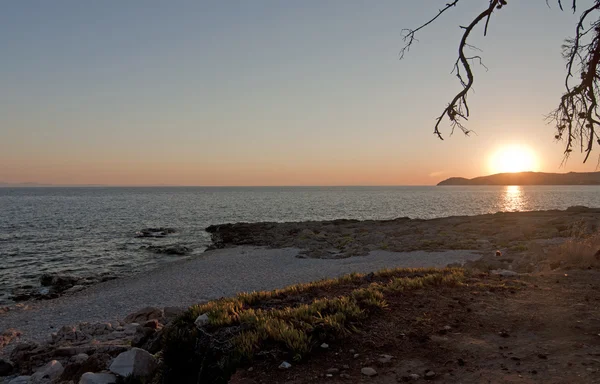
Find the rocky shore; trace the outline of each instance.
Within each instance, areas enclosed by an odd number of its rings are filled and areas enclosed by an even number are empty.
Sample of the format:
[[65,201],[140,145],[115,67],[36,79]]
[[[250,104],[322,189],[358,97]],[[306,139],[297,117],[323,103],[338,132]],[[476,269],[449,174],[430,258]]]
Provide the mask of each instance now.
[[[81,290],[72,288],[85,285],[79,280],[63,276],[43,276],[39,282],[55,295],[52,300],[27,302],[0,310],[0,383],[115,383],[132,374],[140,377],[155,369],[161,357],[162,330],[179,314],[191,305],[231,296],[241,292],[268,290],[356,272],[366,273],[367,284],[371,272],[385,268],[464,266],[469,270],[498,278],[517,278],[569,266],[551,257],[562,245],[598,232],[600,225],[600,209],[572,207],[567,210],[493,214],[468,217],[452,217],[429,220],[412,220],[407,218],[385,221],[364,221],[340,220],[324,222],[274,223],[245,223],[218,225],[207,228],[214,242],[213,249],[194,259],[175,262],[161,269],[123,279],[111,280],[88,286]],[[600,263],[600,250],[594,242],[586,250],[586,268],[596,268]],[[149,231],[150,236],[162,236],[161,231]]]
[[329,221],[278,223],[240,223],[209,226],[206,230],[211,234],[214,249],[233,247],[242,245],[265,246],[272,248],[294,247],[302,250],[297,257],[337,259],[355,256],[364,256],[375,250],[384,250],[393,252],[463,250],[477,251],[484,256],[495,255],[495,251],[500,251],[512,268],[524,272],[531,272],[537,265],[540,253],[546,245],[556,244],[573,237],[581,237],[597,232],[600,227],[600,208],[591,208],[576,206],[563,211],[558,210],[523,212],[504,212],[474,216],[457,216],[427,220],[404,218],[380,221],[337,220]]

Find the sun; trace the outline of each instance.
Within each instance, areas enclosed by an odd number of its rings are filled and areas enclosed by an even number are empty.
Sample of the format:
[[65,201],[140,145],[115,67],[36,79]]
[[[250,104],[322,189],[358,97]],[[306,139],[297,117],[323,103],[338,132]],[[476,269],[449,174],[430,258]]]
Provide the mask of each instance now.
[[500,148],[490,157],[489,166],[492,173],[506,173],[530,171],[538,171],[538,162],[535,153],[528,147],[520,145],[513,145]]

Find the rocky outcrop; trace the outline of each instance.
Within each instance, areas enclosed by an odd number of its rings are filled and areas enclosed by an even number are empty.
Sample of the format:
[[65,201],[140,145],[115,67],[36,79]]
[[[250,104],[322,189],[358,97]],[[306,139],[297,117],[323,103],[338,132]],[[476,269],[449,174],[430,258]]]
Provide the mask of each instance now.
[[502,212],[473,216],[463,216],[447,217],[428,220],[404,218],[389,220],[342,220],[276,223],[272,222],[227,224],[210,226],[205,230],[211,235],[213,243],[212,248],[224,248],[248,245],[278,248],[297,248],[302,250],[298,257],[325,258],[344,258],[354,256],[365,256],[374,251],[379,250],[400,252],[417,251],[474,250],[488,252],[499,250],[506,255],[523,254],[532,241],[579,236],[596,233],[599,226],[600,208],[573,207],[563,211],[556,210],[524,212]]
[[117,278],[117,276],[107,274],[103,274],[95,276],[79,277],[67,275],[53,274],[43,274],[40,278],[40,287],[36,287],[29,285],[19,287],[13,290],[11,299],[16,302],[20,302],[32,300],[42,300],[53,299],[63,295],[76,293],[91,285]]

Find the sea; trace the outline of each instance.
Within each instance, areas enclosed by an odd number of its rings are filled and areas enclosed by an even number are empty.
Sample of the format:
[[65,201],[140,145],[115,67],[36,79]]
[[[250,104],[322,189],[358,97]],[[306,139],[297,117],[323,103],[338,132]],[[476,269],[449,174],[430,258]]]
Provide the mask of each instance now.
[[[455,215],[473,215],[503,211],[519,211],[561,209],[576,205],[600,208],[600,186],[384,186],[378,187],[68,187],[0,188],[0,304],[9,304],[13,289],[25,286],[39,286],[39,277],[45,273],[69,274],[82,277],[104,275],[121,277],[154,269],[167,263],[201,254],[210,243],[210,237],[204,229],[211,224],[271,221],[275,222],[342,219],[389,219],[404,217],[427,219]],[[146,249],[150,245],[182,245],[192,250],[186,257],[158,254]],[[167,227],[176,229],[176,233],[163,238],[138,238],[135,233],[147,227]]]

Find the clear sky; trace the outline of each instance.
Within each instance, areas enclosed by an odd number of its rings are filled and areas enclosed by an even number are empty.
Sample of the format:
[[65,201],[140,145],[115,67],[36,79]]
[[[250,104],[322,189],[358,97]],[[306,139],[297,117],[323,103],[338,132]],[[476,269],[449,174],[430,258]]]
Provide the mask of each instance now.
[[426,0],[307,0],[141,1],[19,0],[4,3],[0,15],[0,181],[67,184],[168,185],[359,185],[432,184],[451,176],[473,177],[495,171],[489,160],[500,149],[513,145],[527,147],[536,155],[535,171],[596,171],[596,155],[584,166],[581,155],[573,156],[565,168],[559,168],[563,146],[554,142],[553,132],[542,117],[556,106],[563,87],[564,67],[560,46],[565,37],[574,34],[573,14],[545,6],[545,0],[512,1],[492,18],[488,38],[474,38],[490,71],[478,67],[474,94],[470,94],[472,115],[468,127],[478,133],[467,138],[458,132],[441,142],[432,133],[434,120],[460,87],[450,72],[455,59],[461,24],[466,24],[488,1],[468,0],[424,31],[406,59],[399,61],[402,28],[418,26],[448,1]]

